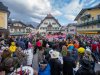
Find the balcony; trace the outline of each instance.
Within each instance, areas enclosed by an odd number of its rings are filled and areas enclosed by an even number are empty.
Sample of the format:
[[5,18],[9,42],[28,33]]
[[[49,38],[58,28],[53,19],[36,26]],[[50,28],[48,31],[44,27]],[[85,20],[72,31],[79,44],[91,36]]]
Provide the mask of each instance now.
[[79,19],[81,19],[83,21],[87,20],[91,18],[91,15],[89,14],[87,14],[83,16]]
[[100,23],[100,19],[96,20],[95,20],[83,23],[77,25],[77,27],[90,25],[95,25]]

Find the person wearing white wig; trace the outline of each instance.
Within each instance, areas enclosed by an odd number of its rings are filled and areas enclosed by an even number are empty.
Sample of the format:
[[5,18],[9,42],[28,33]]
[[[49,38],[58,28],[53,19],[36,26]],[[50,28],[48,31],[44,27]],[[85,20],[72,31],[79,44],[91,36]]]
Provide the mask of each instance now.
[[83,58],[90,61],[92,69],[94,70],[96,58],[95,57],[90,49],[91,48],[86,48],[85,52],[85,56],[84,54]]
[[61,75],[62,71],[62,64],[60,56],[60,53],[58,51],[50,50],[49,53],[51,57],[51,60],[50,58],[49,62],[51,69],[51,75]]
[[50,50],[49,53],[52,59],[53,58],[57,58],[61,63],[62,65],[63,63],[63,59],[61,53],[57,51]]

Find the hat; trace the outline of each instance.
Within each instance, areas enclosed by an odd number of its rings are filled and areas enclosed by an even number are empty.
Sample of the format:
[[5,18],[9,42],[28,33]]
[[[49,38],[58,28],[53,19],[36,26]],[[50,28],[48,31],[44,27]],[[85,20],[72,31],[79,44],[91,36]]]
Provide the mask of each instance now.
[[55,51],[54,51],[50,54],[51,58],[59,58],[59,54],[60,56],[59,52]]
[[78,48],[78,53],[82,54],[85,53],[85,49],[83,47],[79,47],[81,48]]
[[86,48],[86,51],[90,53],[91,53],[91,50],[88,48]]

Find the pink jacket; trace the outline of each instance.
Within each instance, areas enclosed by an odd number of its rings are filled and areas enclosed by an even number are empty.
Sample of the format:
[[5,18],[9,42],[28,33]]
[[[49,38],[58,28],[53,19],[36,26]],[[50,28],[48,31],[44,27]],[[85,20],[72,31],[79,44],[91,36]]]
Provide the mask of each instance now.
[[33,46],[29,41],[28,46],[28,48],[33,48]]

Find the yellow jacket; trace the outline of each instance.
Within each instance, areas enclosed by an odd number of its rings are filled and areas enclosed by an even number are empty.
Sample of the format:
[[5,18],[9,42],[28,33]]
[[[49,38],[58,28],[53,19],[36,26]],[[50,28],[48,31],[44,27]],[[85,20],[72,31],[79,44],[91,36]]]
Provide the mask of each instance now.
[[10,48],[9,49],[11,53],[12,51],[12,53],[16,51],[17,47],[16,48],[15,42],[12,42]]

